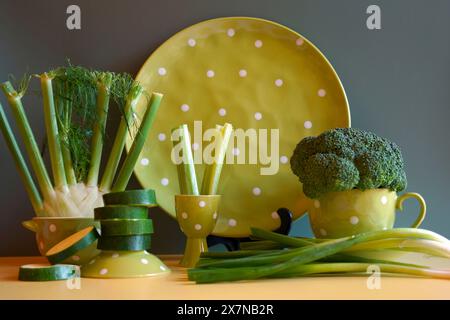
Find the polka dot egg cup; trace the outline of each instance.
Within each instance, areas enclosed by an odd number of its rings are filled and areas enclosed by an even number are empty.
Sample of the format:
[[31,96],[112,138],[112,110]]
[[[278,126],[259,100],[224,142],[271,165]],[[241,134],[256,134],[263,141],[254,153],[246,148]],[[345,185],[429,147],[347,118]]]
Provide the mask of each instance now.
[[206,252],[208,250],[206,241],[206,237],[212,232],[216,223],[218,216],[219,203],[221,198],[221,195],[175,195],[176,216],[182,231],[187,236],[185,252],[180,264],[185,267],[194,267],[198,261],[202,252]]
[[308,212],[311,226],[316,237],[321,238],[338,238],[371,231],[390,229],[394,226],[396,210],[402,210],[402,203],[408,198],[414,198],[419,202],[420,208],[420,212],[418,217],[411,227],[416,228],[422,223],[426,213],[426,204],[423,198],[417,193],[406,193],[400,196],[393,192],[387,189],[372,189],[363,191],[355,189],[353,190],[329,193],[318,199],[314,200]]
[[[176,216],[173,198],[179,191],[176,166],[171,162],[171,129],[185,123],[189,126],[194,154],[201,154],[209,144],[198,134],[194,134],[194,121],[201,121],[203,132],[225,122],[231,123],[235,129],[267,129],[269,137],[272,129],[279,130],[279,152],[271,154],[273,166],[277,166],[272,175],[262,175],[260,170],[269,166],[260,155],[255,163],[236,164],[239,159],[249,159],[250,143],[230,143],[230,152],[233,156],[234,164],[224,166],[218,193],[222,195],[220,213],[212,234],[227,237],[247,237],[252,226],[272,231],[280,226],[280,218],[272,213],[281,207],[290,208],[295,220],[304,214],[309,203],[303,194],[298,179],[290,171],[289,158],[297,143],[306,136],[317,135],[330,128],[350,126],[350,114],[344,90],[338,77],[333,68],[321,52],[310,42],[299,34],[279,24],[262,19],[239,17],[231,17],[205,21],[182,30],[166,41],[148,58],[136,78],[147,90],[160,92],[165,95],[158,114],[158,118],[149,134],[135,170],[138,179],[143,187],[157,190],[159,205],[172,216]],[[137,115],[143,115],[146,106],[143,98],[136,108]],[[200,164],[197,170],[202,173],[204,165]],[[130,148],[132,142],[129,138],[126,146]],[[268,151],[272,142],[268,141]]]
[[100,255],[91,260],[81,268],[81,276],[88,278],[129,278],[148,277],[164,275],[170,273],[170,269],[156,256],[146,251],[102,251]]
[[[29,230],[35,232],[38,249],[41,255],[45,256],[46,252],[55,245],[80,230],[93,225],[99,228],[99,222],[91,218],[52,217],[36,217],[30,220],[22,222],[22,225]],[[101,252],[97,249],[97,240],[92,244],[64,262],[65,263],[81,265],[90,261],[92,258]]]

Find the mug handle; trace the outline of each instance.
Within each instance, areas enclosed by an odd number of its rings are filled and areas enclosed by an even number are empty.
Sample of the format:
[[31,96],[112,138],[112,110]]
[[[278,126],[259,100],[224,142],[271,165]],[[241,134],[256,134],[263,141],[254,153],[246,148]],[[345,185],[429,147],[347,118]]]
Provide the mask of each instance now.
[[35,222],[35,221],[32,220],[22,221],[22,226],[31,231],[36,233],[37,231],[37,226]]
[[404,210],[403,209],[403,203],[406,199],[411,198],[412,198],[416,199],[419,203],[420,207],[420,211],[419,215],[416,220],[411,227],[412,228],[417,228],[420,226],[424,219],[426,215],[426,203],[424,199],[420,194],[416,193],[409,192],[404,194],[403,194],[397,198],[396,205],[396,209],[400,211]]

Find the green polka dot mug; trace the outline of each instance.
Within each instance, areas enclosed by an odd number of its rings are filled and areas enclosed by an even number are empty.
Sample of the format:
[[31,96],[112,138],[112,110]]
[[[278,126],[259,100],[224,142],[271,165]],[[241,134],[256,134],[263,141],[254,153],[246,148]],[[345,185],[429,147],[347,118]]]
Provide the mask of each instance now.
[[197,263],[202,252],[207,252],[208,248],[207,247],[206,238],[213,230],[217,221],[219,204],[221,195],[175,195],[175,201],[176,215],[181,229],[187,237],[185,252],[180,264],[185,267],[194,267]]
[[[99,228],[99,222],[94,220],[93,218],[75,217],[36,217],[31,220],[23,221],[22,225],[29,230],[35,232],[38,249],[41,255],[44,256],[49,249],[61,241],[80,230],[93,225]],[[96,249],[97,241],[92,244],[83,250],[82,254],[75,255],[64,262],[67,263],[81,265],[89,261],[94,256],[100,252]]]
[[387,189],[378,189],[360,190],[355,189],[346,191],[328,193],[319,199],[313,200],[312,204],[308,211],[311,226],[314,233],[317,238],[338,238],[371,231],[390,229],[394,227],[396,209],[402,211],[402,203],[408,198],[413,198],[417,200],[420,206],[420,212],[418,217],[411,227],[415,228],[419,227],[426,215],[426,203],[422,196],[416,193],[406,193],[399,196],[394,192]]

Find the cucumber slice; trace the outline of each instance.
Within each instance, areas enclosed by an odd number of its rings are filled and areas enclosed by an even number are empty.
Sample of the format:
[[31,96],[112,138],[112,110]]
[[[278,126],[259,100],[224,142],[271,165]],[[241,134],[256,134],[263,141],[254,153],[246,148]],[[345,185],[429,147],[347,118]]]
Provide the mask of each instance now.
[[79,266],[66,264],[59,264],[50,266],[41,264],[27,264],[29,265],[24,265],[19,268],[19,280],[24,281],[49,281],[64,280],[72,278],[75,276],[80,275],[80,270]]
[[72,256],[81,250],[87,247],[97,240],[99,236],[98,232],[94,226],[90,226],[79,231],[73,234],[60,242],[47,251],[46,256],[50,263],[55,264],[59,263]]
[[151,234],[146,234],[144,235],[118,236],[102,236],[99,240],[97,248],[101,250],[108,250],[137,251],[146,250],[150,249],[151,243]]
[[110,206],[95,208],[94,211],[95,220],[116,219],[148,219],[148,209],[145,207],[137,207],[121,205],[115,206]]
[[110,193],[103,195],[103,199],[105,204],[105,206],[118,205],[138,206],[151,207],[157,206],[155,191],[152,189],[140,189],[138,190],[131,190],[120,192],[116,192]]
[[149,234],[153,233],[153,224],[151,219],[110,219],[106,220],[101,220],[101,230],[102,236],[111,236],[134,235]]

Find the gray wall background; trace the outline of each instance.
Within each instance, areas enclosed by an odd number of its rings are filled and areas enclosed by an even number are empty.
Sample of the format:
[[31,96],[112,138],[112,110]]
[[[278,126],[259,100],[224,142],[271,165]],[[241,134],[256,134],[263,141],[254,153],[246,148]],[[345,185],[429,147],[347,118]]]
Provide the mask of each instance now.
[[[314,43],[330,60],[343,82],[350,103],[353,126],[370,130],[395,141],[401,146],[406,161],[409,184],[408,190],[419,192],[426,198],[429,207],[428,216],[423,226],[450,237],[450,213],[448,209],[450,198],[450,145],[449,140],[450,102],[450,1],[383,1],[347,0],[343,1],[307,0],[276,1],[262,0],[192,0],[188,1],[162,0],[89,0],[43,0],[39,1],[13,0],[0,0],[0,81],[6,80],[9,74],[20,75],[25,72],[41,72],[64,63],[67,57],[74,63],[101,69],[129,72],[135,74],[151,52],[166,39],[183,28],[206,19],[225,16],[252,16],[274,20],[299,32]],[[37,255],[33,234],[21,227],[20,222],[33,216],[32,210],[3,139],[0,137],[0,255]],[[155,210],[153,216],[156,227],[153,249],[156,253],[182,252],[184,238],[175,222],[161,211]],[[25,101],[30,121],[39,140],[43,138],[44,129],[41,105],[37,96],[28,95]],[[82,31],[70,31],[65,28],[66,9],[69,4],[79,4],[82,11]],[[366,8],[371,4],[379,4],[382,12],[382,30],[371,31],[366,28]],[[413,221],[417,206],[407,203],[405,212],[398,216],[398,224],[405,226]],[[310,235],[307,219],[300,219],[294,226],[293,234]],[[9,112],[3,96],[0,100]]]

